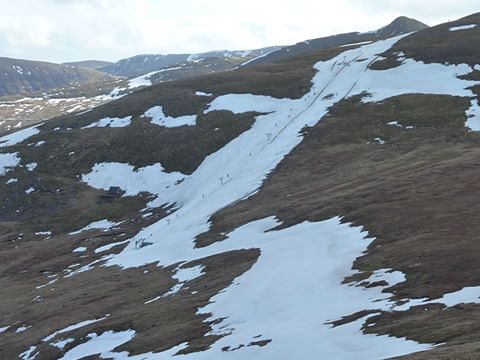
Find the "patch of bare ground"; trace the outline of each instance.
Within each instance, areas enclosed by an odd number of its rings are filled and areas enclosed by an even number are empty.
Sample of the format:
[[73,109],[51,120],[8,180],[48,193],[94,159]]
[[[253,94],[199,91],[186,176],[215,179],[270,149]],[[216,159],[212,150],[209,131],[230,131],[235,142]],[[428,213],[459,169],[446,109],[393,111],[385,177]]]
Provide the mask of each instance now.
[[412,34],[400,40],[390,49],[381,55],[387,59],[377,61],[371,65],[371,69],[382,70],[398,66],[400,62],[396,61],[396,54],[403,52],[407,58],[412,58],[418,61],[422,61],[426,63],[434,63],[465,64],[474,65],[479,63],[480,55],[480,49],[476,44],[480,35],[480,26],[468,30],[454,31],[448,30],[452,27],[475,24],[480,24],[480,12],[452,22],[446,23],[423,30]]
[[[396,299],[425,297],[436,298],[467,286],[479,285],[480,271],[480,245],[477,226],[480,206],[476,200],[480,193],[477,180],[480,175],[480,136],[467,130],[464,125],[466,119],[465,110],[471,105],[468,98],[414,94],[392,98],[380,103],[360,103],[358,97],[347,100],[333,107],[327,116],[314,127],[305,129],[305,139],[279,165],[270,175],[258,193],[250,198],[222,210],[211,218],[211,230],[197,237],[197,246],[204,246],[223,239],[225,234],[245,223],[273,215],[281,219],[284,228],[304,221],[320,221],[339,215],[343,216],[343,221],[362,226],[376,239],[369,247],[367,253],[356,260],[354,267],[365,274],[347,280],[360,280],[376,269],[393,268],[406,274],[407,280],[389,289]],[[475,312],[476,307],[461,307],[441,314],[452,316],[450,321],[425,322],[423,332],[415,331],[413,324],[403,327],[392,318],[391,333],[404,336],[402,332],[393,329],[398,325],[409,337],[420,341],[449,342],[458,337],[459,333],[451,331],[453,322],[458,329],[467,329],[463,335],[480,336],[480,332],[467,314]],[[386,141],[384,145],[374,142],[375,137]],[[407,312],[391,316],[416,316]],[[397,121],[400,126],[387,124]],[[371,331],[377,332],[377,325]]]
[[[30,234],[49,231],[58,234],[74,231],[94,221],[105,219],[113,221],[120,221],[134,217],[137,212],[145,207],[146,203],[151,197],[145,194],[137,196],[120,198],[112,202],[102,200],[101,196],[104,191],[94,189],[75,180],[38,173],[34,173],[21,169],[17,169],[8,174],[17,179],[16,183],[6,184],[6,180],[0,183],[0,224],[12,222],[17,223],[18,233]],[[36,190],[27,195],[26,191],[32,188]]]

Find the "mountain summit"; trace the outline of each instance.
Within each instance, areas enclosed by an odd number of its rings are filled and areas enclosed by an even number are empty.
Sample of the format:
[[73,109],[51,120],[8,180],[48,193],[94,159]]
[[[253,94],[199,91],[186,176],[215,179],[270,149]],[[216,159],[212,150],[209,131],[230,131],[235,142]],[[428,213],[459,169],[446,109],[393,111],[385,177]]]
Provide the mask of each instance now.
[[386,26],[379,29],[374,34],[381,37],[391,37],[409,33],[418,31],[423,30],[429,27],[429,26],[415,19],[404,16],[399,16],[401,17],[396,18],[393,22]]
[[293,58],[300,55],[312,53],[325,49],[340,46],[344,46],[364,42],[369,42],[410,33],[426,29],[429,26],[419,21],[403,16],[397,18],[391,23],[377,30],[365,32],[352,32],[324,37],[308,40],[289,46],[284,47],[265,56],[260,57],[249,62],[247,66],[270,63],[270,62]]

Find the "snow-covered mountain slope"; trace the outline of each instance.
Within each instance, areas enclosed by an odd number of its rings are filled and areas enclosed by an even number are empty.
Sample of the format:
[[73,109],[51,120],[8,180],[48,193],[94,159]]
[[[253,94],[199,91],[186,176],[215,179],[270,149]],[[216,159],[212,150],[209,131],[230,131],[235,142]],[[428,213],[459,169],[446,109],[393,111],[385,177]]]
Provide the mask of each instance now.
[[347,33],[307,40],[290,46],[286,46],[266,54],[259,55],[258,57],[250,60],[243,65],[250,66],[275,62],[318,51],[328,48],[345,45],[363,43],[369,42],[396,36],[426,29],[428,26],[414,19],[403,16],[397,18],[391,23],[377,30],[364,33],[356,32]]
[[[425,38],[424,32],[345,47],[332,48],[286,61],[151,86],[81,114],[56,119],[0,138],[0,285],[9,291],[2,298],[0,333],[3,358],[77,359],[89,356],[119,359],[267,359],[290,358],[378,359],[402,356],[423,359],[470,358],[479,348],[476,316],[480,303],[476,214],[479,143],[479,62],[444,63],[432,57],[428,63],[408,55],[407,45]],[[478,23],[471,17],[434,29],[433,34],[448,35],[450,28]],[[478,42],[476,27],[470,27],[457,36]],[[448,36],[444,48],[459,45],[458,38]],[[124,192],[107,194],[111,186],[119,186]],[[468,40],[456,47],[459,53],[468,48]],[[378,65],[393,59],[395,67]]]

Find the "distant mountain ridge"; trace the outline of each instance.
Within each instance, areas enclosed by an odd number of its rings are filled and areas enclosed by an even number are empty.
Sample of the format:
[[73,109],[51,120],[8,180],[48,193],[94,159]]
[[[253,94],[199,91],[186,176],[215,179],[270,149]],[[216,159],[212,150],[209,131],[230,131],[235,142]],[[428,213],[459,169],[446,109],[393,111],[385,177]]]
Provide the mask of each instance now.
[[233,58],[245,58],[245,60],[251,59],[279,49],[278,45],[264,48],[252,50],[236,50],[232,51],[228,50],[212,51],[196,54],[142,54],[120,60],[116,63],[98,68],[98,70],[114,75],[120,76],[133,77],[141,75],[175,65],[181,63],[192,62],[212,58],[226,59]]
[[401,16],[388,25],[377,30],[363,33],[355,32],[336,35],[304,41],[291,46],[273,46],[251,50],[218,50],[195,54],[143,54],[119,60],[115,63],[97,60],[87,60],[57,64],[43,62],[4,58],[0,58],[0,96],[43,92],[54,89],[79,86],[111,81],[117,76],[125,77],[130,79],[148,75],[150,81],[144,81],[144,86],[155,83],[183,79],[190,77],[235,69],[240,66],[247,67],[279,61],[329,48],[378,40],[424,29],[429,27],[414,19]]
[[109,61],[95,60],[86,60],[82,61],[68,62],[62,63],[62,65],[73,66],[79,66],[93,69],[97,69],[114,64],[114,63]]
[[392,37],[427,29],[429,26],[417,20],[402,16],[395,19],[392,23],[377,30],[363,33],[357,32],[353,32],[313,39],[304,41],[291,46],[284,47],[266,56],[255,59],[246,64],[248,66],[258,65],[291,58],[304,54],[311,53],[328,48],[368,41],[375,41],[384,38]]
[[56,88],[79,84],[92,83],[110,80],[114,79],[111,75],[91,69],[83,67],[62,65],[45,62],[16,59],[0,57],[0,96],[29,93],[33,92],[50,90]]

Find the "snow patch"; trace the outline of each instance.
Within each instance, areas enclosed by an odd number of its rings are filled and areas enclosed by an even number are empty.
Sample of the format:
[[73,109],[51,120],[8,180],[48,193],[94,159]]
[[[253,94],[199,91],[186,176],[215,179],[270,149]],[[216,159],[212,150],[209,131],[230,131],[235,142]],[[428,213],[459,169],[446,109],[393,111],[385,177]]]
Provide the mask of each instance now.
[[113,118],[107,117],[100,120],[89,125],[83,127],[80,129],[85,129],[99,127],[107,127],[118,128],[125,127],[131,124],[132,116],[126,116],[128,117],[120,118],[117,117]]
[[247,61],[240,64],[240,67],[242,67],[248,64],[257,60],[265,57],[275,52],[280,50],[281,49],[277,49],[265,53]]
[[249,112],[269,113],[283,111],[287,111],[295,102],[295,100],[274,98],[270,96],[266,96],[246,94],[231,94],[218,97],[211,103],[205,113],[221,110],[227,110],[232,112],[235,114],[239,114]]
[[120,224],[121,223],[115,223],[111,221],[104,219],[105,220],[96,221],[91,223],[79,230],[69,233],[69,235],[75,235],[88,230],[97,229],[105,231],[107,231],[111,228]]
[[36,347],[35,346],[31,346],[28,350],[24,352],[19,355],[22,360],[31,360],[35,359],[36,355],[38,355],[38,351],[37,353],[34,353],[36,349]]
[[65,346],[74,341],[74,338],[68,338],[64,340],[60,340],[56,342],[51,342],[53,343],[49,344],[60,349],[63,350]]
[[402,305],[395,307],[395,311],[404,311],[410,309],[411,307],[432,304],[439,303],[443,304],[448,307],[452,307],[462,303],[469,303],[480,304],[480,285],[475,287],[466,287],[454,292],[444,294],[441,298],[434,299],[430,300],[426,298],[414,299],[407,299],[407,302]]
[[4,332],[10,328],[10,326],[6,326],[4,327],[0,327],[0,334]]
[[365,41],[361,42],[353,43],[342,45],[338,46],[340,47],[346,47],[355,46],[364,45],[372,43],[372,41]]
[[152,76],[159,73],[182,69],[182,67],[172,67],[151,72],[129,80],[128,87],[130,89],[136,88],[142,86],[150,86],[152,85],[152,81],[150,79]]
[[472,99],[471,103],[471,107],[467,110],[467,120],[465,124],[471,131],[480,131],[480,105],[478,100],[476,99]]
[[131,340],[136,334],[134,330],[118,331],[107,331],[99,335],[95,333],[91,333],[87,335],[88,340],[84,343],[80,344],[66,352],[60,360],[74,359],[78,359],[93,355],[100,353],[100,358],[117,358],[114,352],[112,353],[113,349]]
[[27,330],[33,326],[29,325],[31,326],[21,325],[23,326],[18,327],[15,332],[16,333],[21,333]]
[[39,124],[19,131],[11,134],[0,137],[0,148],[2,147],[6,147],[15,145],[39,133],[41,131],[37,128],[43,124]]
[[87,326],[98,322],[107,319],[109,315],[107,315],[104,317],[92,320],[88,320],[72,325],[69,326],[57,331],[50,335],[46,337],[41,341],[45,342],[48,342],[52,340],[59,335],[68,332]]
[[201,91],[196,91],[195,94],[197,96],[204,96],[209,97],[214,95],[210,93],[206,93]]
[[102,252],[107,251],[116,246],[124,244],[129,242],[128,238],[127,240],[119,242],[108,244],[100,247],[96,249],[95,248],[95,253],[98,253]]
[[149,192],[153,194],[160,194],[169,188],[174,186],[179,181],[186,177],[184,174],[178,172],[166,173],[160,163],[141,168],[134,170],[134,166],[128,164],[118,163],[101,163],[95,165],[90,173],[82,175],[82,181],[93,187],[106,190],[113,184],[120,187],[126,191],[124,196],[133,196],[143,192]]
[[31,172],[35,170],[34,169],[38,166],[38,164],[34,162],[32,163],[27,164],[24,166],[28,169],[27,170]]
[[[18,153],[0,153],[0,176],[4,175],[14,167],[18,166],[21,160],[18,156]],[[11,179],[6,183],[9,184],[16,181],[11,181],[14,179]]]
[[182,267],[176,269],[176,273],[172,277],[178,281],[167,293],[166,293],[153,299],[146,301],[145,304],[149,304],[164,297],[173,296],[177,294],[183,287],[186,282],[193,280],[203,275],[204,275],[204,266],[201,265],[197,266],[184,268]]
[[453,27],[448,28],[450,29],[448,30],[452,32],[464,30],[469,30],[474,28],[478,26],[477,24],[471,24],[469,25],[465,25]]
[[163,126],[170,128],[182,126],[192,126],[196,125],[196,121],[197,117],[196,115],[189,115],[177,117],[171,117],[164,114],[162,106],[154,106],[146,111],[143,116],[144,117],[152,118],[150,123]]
[[184,282],[190,281],[199,277],[203,275],[204,268],[205,267],[200,265],[198,266],[184,268],[182,267],[177,269],[175,275],[172,277],[183,283]]
[[383,145],[386,143],[383,139],[376,137],[378,138],[374,138],[373,141],[373,142],[378,144]]

